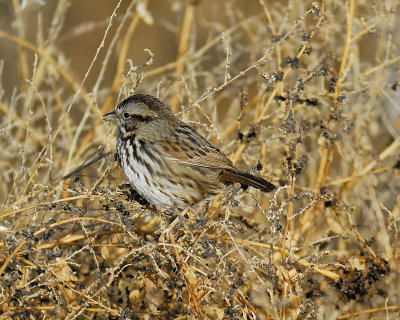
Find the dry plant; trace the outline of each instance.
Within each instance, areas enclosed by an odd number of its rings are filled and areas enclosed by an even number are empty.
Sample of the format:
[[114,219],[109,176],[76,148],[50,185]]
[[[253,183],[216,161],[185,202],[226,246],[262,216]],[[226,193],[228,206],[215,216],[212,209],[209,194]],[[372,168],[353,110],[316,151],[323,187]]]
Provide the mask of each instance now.
[[[398,319],[400,306],[399,229],[400,207],[399,68],[400,64],[399,7],[397,0],[370,1],[252,0],[213,0],[27,1],[0,1],[0,130],[0,319]],[[138,202],[114,159],[115,129],[102,121],[102,116],[131,93],[153,94],[166,103],[180,118],[194,126],[218,146],[243,170],[250,170],[281,186],[268,195],[251,188],[245,192],[235,187],[182,212],[171,232],[162,232],[174,218],[151,209]]]

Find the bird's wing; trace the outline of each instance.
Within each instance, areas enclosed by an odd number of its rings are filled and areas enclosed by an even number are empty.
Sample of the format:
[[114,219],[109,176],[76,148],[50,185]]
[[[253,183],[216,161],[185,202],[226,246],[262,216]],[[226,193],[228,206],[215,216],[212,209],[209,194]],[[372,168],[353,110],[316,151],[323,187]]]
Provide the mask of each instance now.
[[186,125],[187,126],[182,127],[179,135],[175,135],[172,139],[160,141],[158,142],[162,148],[161,149],[165,156],[176,162],[190,165],[210,168],[229,169],[233,168],[232,162],[226,157],[224,153],[214,146],[207,140],[201,136],[192,128]]

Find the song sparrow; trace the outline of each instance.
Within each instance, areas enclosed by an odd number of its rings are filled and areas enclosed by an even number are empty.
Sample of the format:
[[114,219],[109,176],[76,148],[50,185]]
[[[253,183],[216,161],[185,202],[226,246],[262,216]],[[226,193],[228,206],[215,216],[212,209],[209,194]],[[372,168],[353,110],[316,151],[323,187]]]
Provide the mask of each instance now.
[[239,183],[243,186],[252,186],[265,192],[269,192],[275,189],[274,185],[263,179],[236,169],[223,152],[204,138],[192,127],[176,118],[162,102],[153,96],[141,94],[136,94],[121,102],[114,111],[104,115],[104,120],[116,122],[117,126],[117,156],[119,163],[133,188],[145,199],[158,209],[179,210],[196,203],[209,196],[218,193],[226,186],[233,183]]

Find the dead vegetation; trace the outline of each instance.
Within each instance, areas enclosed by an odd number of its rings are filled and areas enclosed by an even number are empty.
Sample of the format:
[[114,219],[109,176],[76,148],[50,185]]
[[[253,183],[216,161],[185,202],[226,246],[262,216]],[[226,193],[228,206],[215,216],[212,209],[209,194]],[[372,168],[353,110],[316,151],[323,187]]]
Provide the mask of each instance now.
[[[59,1],[0,2],[0,59],[0,150],[0,319],[397,319],[399,315],[399,190],[400,149],[399,126],[399,7],[396,1],[254,1],[228,0],[156,1]],[[240,169],[251,170],[280,186],[276,192],[267,195],[251,188],[245,192],[235,188],[182,212],[170,232],[162,232],[175,219],[138,203],[113,158],[114,129],[101,121],[101,115],[113,109],[120,100],[135,92],[156,95],[185,121],[191,124],[224,150]],[[63,180],[63,176],[97,157],[102,158]]]

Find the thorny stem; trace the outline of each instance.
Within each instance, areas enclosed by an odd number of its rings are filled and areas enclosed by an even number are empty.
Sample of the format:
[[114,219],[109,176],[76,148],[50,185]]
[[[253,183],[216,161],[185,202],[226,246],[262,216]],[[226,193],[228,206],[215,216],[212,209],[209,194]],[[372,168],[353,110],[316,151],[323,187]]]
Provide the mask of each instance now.
[[[192,28],[195,9],[196,4],[193,2],[189,2],[186,6],[182,24],[178,47],[177,63],[175,69],[175,73],[178,78],[182,76],[184,72],[185,66],[184,60],[179,59],[186,54],[189,48],[190,36]],[[182,82],[178,81],[175,86],[175,92],[172,96],[169,104],[172,112],[175,113],[178,111],[179,101],[178,95],[180,91]]]
[[[131,42],[132,36],[138,25],[141,19],[140,15],[136,14],[133,18],[125,34],[122,44],[121,49],[117,52],[119,53],[118,58],[117,64],[110,93],[108,94],[100,110],[102,114],[109,110],[110,110],[112,102],[114,101],[116,94],[121,84],[121,77],[123,69]],[[82,142],[79,149],[77,151],[77,155],[81,155],[87,148],[93,138],[96,129],[99,125],[103,123],[102,118],[97,118],[93,129],[87,133]],[[147,4],[148,0],[143,0],[144,4]]]

